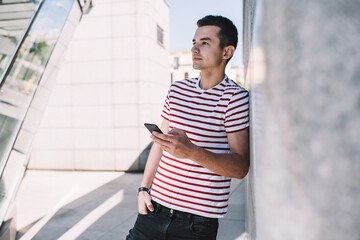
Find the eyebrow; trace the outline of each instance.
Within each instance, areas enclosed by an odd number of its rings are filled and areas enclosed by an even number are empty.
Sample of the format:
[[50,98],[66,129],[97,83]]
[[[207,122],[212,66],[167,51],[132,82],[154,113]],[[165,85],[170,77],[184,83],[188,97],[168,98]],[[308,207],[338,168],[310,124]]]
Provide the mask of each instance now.
[[[205,38],[201,38],[200,41],[212,41],[212,39],[208,37],[203,37]],[[193,39],[192,42],[195,42],[197,40]]]

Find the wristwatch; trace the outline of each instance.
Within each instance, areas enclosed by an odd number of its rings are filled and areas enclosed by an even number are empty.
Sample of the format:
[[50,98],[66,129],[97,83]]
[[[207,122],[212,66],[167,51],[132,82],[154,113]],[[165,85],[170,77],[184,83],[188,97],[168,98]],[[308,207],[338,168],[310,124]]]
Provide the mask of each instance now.
[[144,187],[139,187],[137,190],[137,195],[140,193],[138,192],[145,191],[149,194],[150,194],[150,190],[148,188]]

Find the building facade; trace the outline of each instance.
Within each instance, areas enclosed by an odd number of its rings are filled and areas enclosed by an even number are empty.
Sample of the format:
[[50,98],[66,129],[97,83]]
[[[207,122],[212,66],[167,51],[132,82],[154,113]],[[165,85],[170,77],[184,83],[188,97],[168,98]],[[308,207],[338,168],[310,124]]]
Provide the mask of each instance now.
[[108,0],[106,1],[96,1],[90,12],[84,16],[77,29],[67,52],[65,60],[60,70],[58,79],[35,139],[31,158],[28,167],[30,169],[96,170],[140,170],[145,162],[142,152],[152,142],[143,122],[151,122],[159,124],[162,107],[170,82],[168,62],[169,36],[169,8],[167,2],[163,0],[135,0],[122,1]]

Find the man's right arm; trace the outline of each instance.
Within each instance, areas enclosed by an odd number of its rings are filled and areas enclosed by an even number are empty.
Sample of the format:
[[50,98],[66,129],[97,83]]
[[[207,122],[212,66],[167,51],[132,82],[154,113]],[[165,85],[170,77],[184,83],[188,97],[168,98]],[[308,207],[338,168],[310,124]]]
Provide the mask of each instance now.
[[[145,168],[143,178],[140,186],[143,187],[150,189],[157,170],[162,154],[162,150],[159,144],[155,143],[154,143],[150,151]],[[138,210],[140,214],[147,214],[148,210],[153,211],[154,209],[151,203],[151,196],[145,191],[141,191],[138,195]],[[161,129],[163,133],[168,133],[169,129],[169,124],[168,120],[164,119],[163,120],[160,129]]]

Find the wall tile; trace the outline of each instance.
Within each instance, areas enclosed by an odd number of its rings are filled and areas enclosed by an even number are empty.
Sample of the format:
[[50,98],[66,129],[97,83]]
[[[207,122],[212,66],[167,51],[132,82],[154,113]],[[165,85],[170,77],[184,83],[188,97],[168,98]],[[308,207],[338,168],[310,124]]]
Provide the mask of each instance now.
[[90,105],[94,106],[101,105],[107,105],[112,104],[113,100],[112,99],[113,92],[112,88],[112,84],[103,84],[99,83],[101,84],[84,84],[74,85],[72,86],[73,94],[73,104],[76,105]]
[[115,148],[118,150],[130,150],[139,149],[139,144],[138,146],[139,138],[139,128],[129,127],[127,128],[119,128],[115,129]]
[[138,101],[138,93],[137,84],[135,83],[118,83],[114,84],[114,103],[119,105],[124,104],[136,104]]
[[62,65],[60,70],[59,71],[58,75],[56,79],[56,83],[59,84],[68,84],[72,82],[72,64],[68,62],[64,62]]
[[79,24],[75,32],[74,37],[75,40],[86,39],[86,40],[93,39],[105,38],[109,38],[113,35],[111,30],[112,26],[111,16],[102,16],[104,17],[88,18],[84,18],[81,23],[82,24]]
[[114,170],[115,168],[115,151],[88,150],[84,151],[76,150],[75,153],[75,169],[78,170]]
[[111,25],[112,29],[112,37],[135,37],[137,28],[136,26],[135,17],[134,15],[121,15],[117,16],[113,16],[111,20],[112,21]]
[[[114,74],[113,81],[116,82],[136,82],[139,71],[139,66],[137,66],[137,60],[116,60],[118,61],[113,61],[113,70]],[[143,67],[141,64],[141,69]]]
[[74,145],[75,149],[88,149],[97,150],[114,149],[114,130],[111,128],[78,128],[74,130]]
[[117,127],[135,127],[139,126],[138,117],[138,105],[121,105],[119,106],[114,106],[115,121],[114,126]]
[[125,59],[134,59],[138,57],[137,42],[136,38],[134,37],[123,37],[121,38],[115,38],[111,39],[111,43],[109,44],[113,44],[112,52],[112,56],[114,60]]
[[72,69],[72,82],[75,83],[108,83],[112,81],[113,77],[113,63],[110,61],[86,61],[84,62],[75,62],[71,64]]
[[73,110],[73,115],[74,121],[73,119],[74,126],[75,128],[90,127],[113,127],[113,107],[111,106],[75,106]]
[[71,128],[73,125],[73,117],[72,112],[73,114],[73,108],[70,106],[52,106],[54,107],[50,107],[45,111],[41,121],[41,127],[46,128]]
[[115,169],[119,171],[125,171],[129,169],[132,165],[136,164],[135,161],[138,157],[140,153],[140,151],[136,150],[123,150],[119,151],[116,151],[116,159],[115,163],[116,165]]
[[102,39],[95,39],[79,40],[73,41],[71,45],[72,45],[71,58],[74,61],[78,61],[101,60],[107,60],[112,59],[112,42],[110,38],[106,38]]
[[72,105],[72,87],[68,85],[57,85],[53,90],[50,97],[49,102],[49,106],[68,106]]
[[71,129],[65,128],[50,129],[40,128],[37,133],[34,141],[33,148],[36,149],[41,149],[45,150],[54,149],[72,149],[73,147],[73,133]]
[[112,14],[115,15],[116,15],[135,14],[136,12],[136,4],[135,6],[136,1],[121,1],[117,0],[119,1],[112,1]]
[[59,169],[70,170],[74,170],[74,165],[73,152],[69,150],[34,150],[32,153],[31,157],[29,162],[28,169],[54,169],[61,170]]

